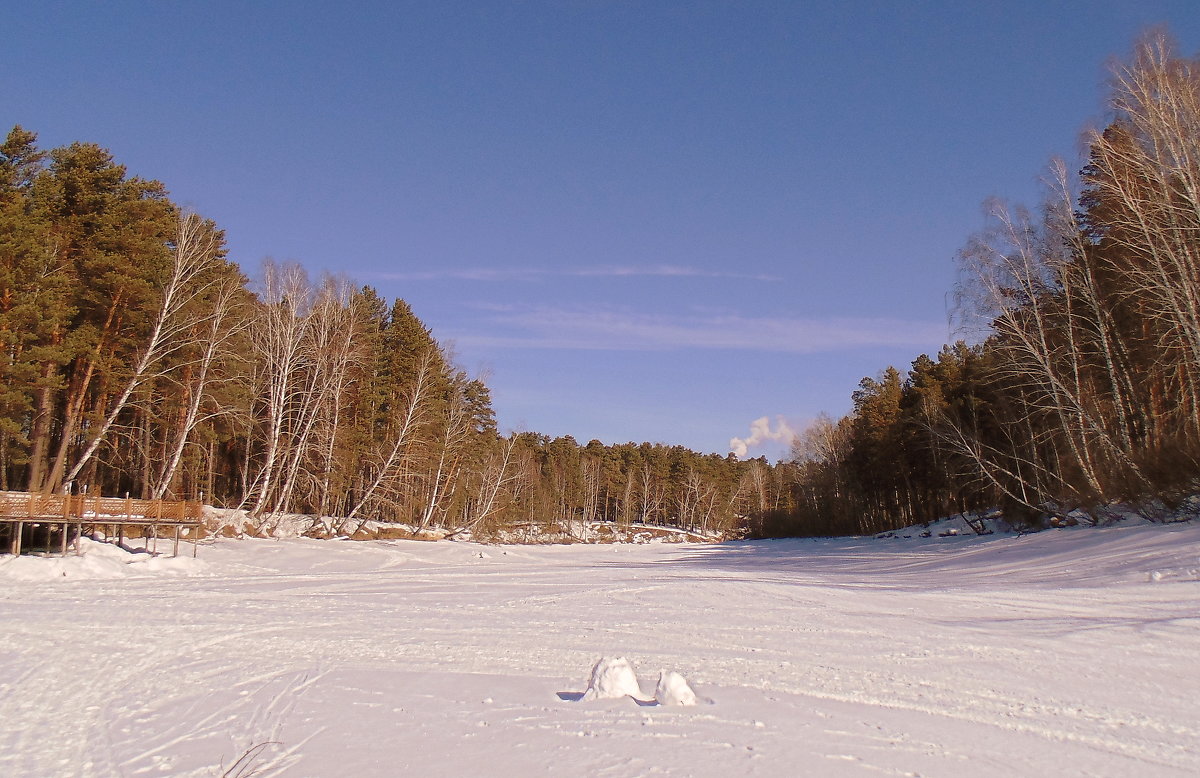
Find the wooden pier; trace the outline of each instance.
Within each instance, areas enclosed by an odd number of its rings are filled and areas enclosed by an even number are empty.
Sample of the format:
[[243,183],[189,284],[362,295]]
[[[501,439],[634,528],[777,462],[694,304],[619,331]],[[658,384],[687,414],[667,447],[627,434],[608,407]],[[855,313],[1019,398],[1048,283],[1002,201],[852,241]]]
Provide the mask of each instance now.
[[9,535],[8,549],[13,555],[21,553],[24,539],[41,530],[45,531],[47,541],[45,551],[51,551],[50,542],[57,527],[59,537],[56,543],[61,554],[67,554],[74,534],[74,551],[79,554],[79,537],[86,532],[103,532],[107,539],[123,544],[126,532],[135,529],[153,541],[156,549],[158,539],[173,540],[172,556],[178,556],[182,530],[186,529],[193,546],[191,555],[196,556],[202,518],[202,503],[188,501],[144,500],[83,495],[58,495],[39,493],[0,491],[0,527],[7,527]]

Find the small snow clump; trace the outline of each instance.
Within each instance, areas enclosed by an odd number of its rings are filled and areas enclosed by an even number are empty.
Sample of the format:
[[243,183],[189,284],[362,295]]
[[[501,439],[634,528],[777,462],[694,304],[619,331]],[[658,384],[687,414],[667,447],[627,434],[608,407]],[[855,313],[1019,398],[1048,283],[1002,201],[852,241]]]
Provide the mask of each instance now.
[[618,698],[626,696],[632,697],[636,700],[643,700],[642,693],[633,668],[629,661],[623,657],[603,657],[593,667],[587,689],[582,698],[583,701]]
[[660,705],[669,706],[692,706],[697,704],[697,696],[684,677],[675,671],[662,671],[656,688],[655,699]]

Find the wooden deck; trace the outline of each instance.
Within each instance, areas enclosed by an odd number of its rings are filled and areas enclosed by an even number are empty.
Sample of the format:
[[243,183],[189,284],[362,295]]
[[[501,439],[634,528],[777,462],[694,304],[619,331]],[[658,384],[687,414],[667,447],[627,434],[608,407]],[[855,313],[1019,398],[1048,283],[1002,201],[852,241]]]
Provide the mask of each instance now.
[[44,528],[48,547],[56,530],[58,534],[58,551],[67,554],[73,530],[75,552],[79,551],[78,538],[87,531],[104,533],[106,539],[114,539],[122,544],[128,526],[138,527],[144,534],[148,530],[156,548],[158,538],[173,540],[173,555],[178,555],[182,529],[188,529],[195,557],[203,509],[199,502],[158,500],[143,500],[83,495],[57,495],[42,493],[2,491],[0,495],[0,527],[8,528],[10,553],[19,554],[23,547],[23,538]]

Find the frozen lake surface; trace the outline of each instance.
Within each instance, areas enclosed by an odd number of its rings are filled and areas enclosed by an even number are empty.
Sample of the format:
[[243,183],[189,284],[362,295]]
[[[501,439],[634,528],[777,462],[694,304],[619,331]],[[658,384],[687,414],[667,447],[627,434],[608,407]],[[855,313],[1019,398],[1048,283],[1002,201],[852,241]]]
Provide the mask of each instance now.
[[[681,544],[503,547],[458,543],[225,540],[200,548],[200,560],[147,559],[89,543],[82,559],[0,558],[0,774],[7,776],[216,776],[254,773],[261,776],[637,776],[650,775],[1195,776],[1200,770],[1200,525],[1051,531],[1024,537],[771,541],[710,546]],[[600,657],[625,657],[636,672],[645,699],[581,699]],[[654,705],[655,684],[663,670],[679,672],[700,698],[696,706]]]

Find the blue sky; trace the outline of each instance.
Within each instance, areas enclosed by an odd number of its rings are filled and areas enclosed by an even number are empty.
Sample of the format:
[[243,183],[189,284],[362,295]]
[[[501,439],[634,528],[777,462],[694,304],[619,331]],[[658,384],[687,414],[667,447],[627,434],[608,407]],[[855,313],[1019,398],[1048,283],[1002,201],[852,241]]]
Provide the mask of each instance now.
[[[1081,129],[1104,118],[1105,64],[1150,24],[1166,24],[1189,55],[1200,49],[1200,2],[612,2],[503,3],[110,2],[25,4],[0,26],[0,122],[37,131],[45,148],[81,139],[105,145],[133,173],[162,180],[174,196],[225,227],[232,253],[252,277],[265,256],[340,273],[407,301],[466,368],[488,374],[501,426],[609,442],[655,440],[723,454],[763,416],[770,432],[799,427],[821,411],[842,415],[859,379],[937,349],[952,336],[945,321],[957,250],[982,223],[980,203],[992,195],[1033,202],[1045,163],[1057,153],[1077,165]],[[784,448],[768,440],[747,453],[778,457]]]

